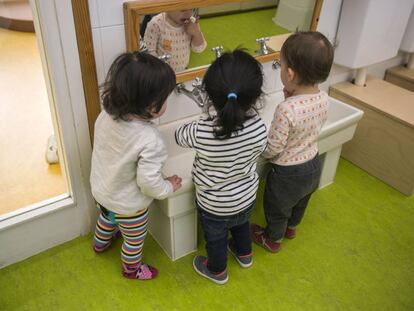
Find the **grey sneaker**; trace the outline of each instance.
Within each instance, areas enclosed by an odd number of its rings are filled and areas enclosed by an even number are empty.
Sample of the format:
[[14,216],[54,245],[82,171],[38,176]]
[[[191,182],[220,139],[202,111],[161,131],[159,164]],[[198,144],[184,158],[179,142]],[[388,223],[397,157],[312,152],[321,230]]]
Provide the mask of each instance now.
[[230,252],[235,258],[241,267],[246,268],[250,267],[253,263],[253,257],[252,253],[245,255],[238,255],[235,249],[234,240],[232,239],[230,239],[228,245],[228,249]]
[[228,280],[228,278],[227,269],[226,269],[222,272],[218,274],[213,273],[208,270],[207,265],[208,259],[204,256],[195,256],[193,260],[193,266],[196,272],[202,276],[209,279],[214,282],[218,284],[225,284]]

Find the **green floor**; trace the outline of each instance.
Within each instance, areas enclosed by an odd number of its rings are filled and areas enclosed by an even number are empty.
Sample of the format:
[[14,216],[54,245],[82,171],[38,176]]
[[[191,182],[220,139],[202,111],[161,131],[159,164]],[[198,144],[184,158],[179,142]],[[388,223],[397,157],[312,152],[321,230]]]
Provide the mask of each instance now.
[[[242,270],[231,257],[229,261],[229,282],[222,287],[196,275],[191,266],[192,254],[176,262],[171,262],[150,236],[145,246],[145,259],[160,269],[160,275],[156,280],[147,282],[125,279],[120,275],[119,242],[105,254],[97,255],[91,250],[91,236],[82,237],[19,263],[0,270],[0,310],[220,310],[414,310],[414,196],[407,198],[346,161],[341,160],[335,183],[315,194],[295,240],[284,242],[281,253],[271,254],[258,247],[254,246],[254,264],[250,269]],[[264,219],[260,201],[252,219],[262,224]],[[199,253],[204,255],[204,248],[200,246]]]
[[259,48],[255,40],[261,37],[272,36],[291,32],[275,24],[271,19],[275,16],[276,8],[270,8],[220,16],[212,17],[202,17],[200,20],[200,26],[208,45],[204,52],[199,54],[192,52],[188,68],[209,64],[215,59],[215,55],[211,50],[212,47],[222,45],[225,50],[232,50],[238,47],[244,48],[253,55],[256,55],[255,51]]

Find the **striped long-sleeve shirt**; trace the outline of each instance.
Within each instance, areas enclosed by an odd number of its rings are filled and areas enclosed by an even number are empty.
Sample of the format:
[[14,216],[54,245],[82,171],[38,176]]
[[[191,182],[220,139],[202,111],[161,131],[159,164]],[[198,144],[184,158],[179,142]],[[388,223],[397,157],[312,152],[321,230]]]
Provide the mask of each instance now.
[[266,127],[261,118],[257,115],[245,121],[242,129],[233,134],[229,139],[219,139],[214,136],[214,129],[215,121],[205,117],[183,125],[176,130],[175,137],[177,142],[180,146],[195,149],[196,153],[192,173],[195,186],[197,203],[201,208],[209,213],[220,216],[234,215],[248,208],[255,201],[259,180],[256,170],[257,159],[266,147],[267,142]]

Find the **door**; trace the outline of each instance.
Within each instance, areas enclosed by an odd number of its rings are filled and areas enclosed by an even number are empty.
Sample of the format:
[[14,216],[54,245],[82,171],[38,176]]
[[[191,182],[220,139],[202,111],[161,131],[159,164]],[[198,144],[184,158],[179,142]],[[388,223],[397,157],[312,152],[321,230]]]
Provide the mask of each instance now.
[[[27,140],[29,145],[32,140],[31,135],[43,126],[55,138],[59,163],[60,178],[44,188],[48,189],[61,182],[57,190],[38,199],[26,200],[10,209],[4,199],[0,208],[0,268],[30,256],[83,234],[87,234],[94,225],[96,212],[90,192],[89,181],[91,146],[83,88],[81,71],[71,4],[71,1],[45,0],[30,0],[30,3],[43,72],[43,86],[50,120],[42,120],[34,113],[28,112],[26,117],[31,126],[22,131],[21,137],[9,142],[11,147],[20,140]],[[32,191],[35,186],[46,183],[45,179],[34,177],[29,165],[21,175],[23,179],[17,180],[0,189],[0,194],[19,188],[20,183],[27,182],[23,188],[8,197],[20,197],[24,193]],[[31,101],[41,96],[37,87],[32,87],[26,95],[18,91],[22,100]],[[23,84],[29,84],[23,80],[33,71],[27,67],[26,71],[20,71],[17,78]],[[3,109],[13,96],[0,99],[2,118],[7,109]],[[3,159],[7,157],[11,164],[14,157],[1,147],[0,153]],[[26,158],[31,160],[35,156],[29,151],[24,151]],[[44,142],[45,156],[48,139]],[[8,112],[16,110],[8,107]],[[2,170],[6,171],[7,167],[1,166]],[[1,207],[6,210],[2,214]],[[14,64],[12,70],[19,64]],[[17,116],[24,114],[19,112]]]

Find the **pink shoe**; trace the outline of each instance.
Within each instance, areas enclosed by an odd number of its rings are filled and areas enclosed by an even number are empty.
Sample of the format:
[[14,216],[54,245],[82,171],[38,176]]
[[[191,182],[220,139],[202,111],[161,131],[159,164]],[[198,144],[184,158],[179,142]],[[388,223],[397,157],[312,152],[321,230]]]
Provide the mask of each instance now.
[[289,239],[292,239],[296,237],[296,228],[289,228],[288,226],[285,233],[285,237]]
[[256,224],[251,224],[250,228],[251,232],[251,237],[253,241],[254,242],[269,251],[275,253],[281,250],[281,243],[273,241],[267,237],[266,237],[265,233],[264,228],[263,228]]
[[129,266],[125,264],[123,264],[123,276],[130,279],[149,280],[153,279],[154,278],[158,275],[158,271],[156,268],[146,264],[142,263],[134,266]]
[[122,235],[119,229],[116,229],[113,234],[112,237],[111,241],[109,241],[109,243],[102,247],[99,247],[98,244],[97,246],[93,240],[93,248],[96,253],[101,253],[108,249],[112,244],[113,241],[121,237]]

